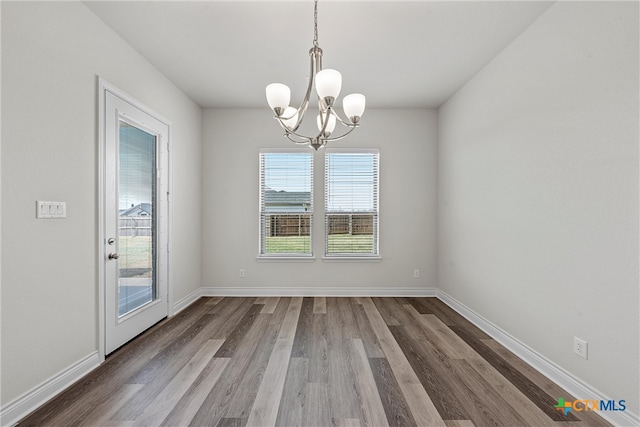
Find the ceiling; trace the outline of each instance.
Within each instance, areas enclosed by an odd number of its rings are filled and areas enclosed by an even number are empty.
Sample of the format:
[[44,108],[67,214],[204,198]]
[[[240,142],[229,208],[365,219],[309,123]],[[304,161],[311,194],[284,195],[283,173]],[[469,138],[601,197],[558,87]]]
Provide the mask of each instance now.
[[[318,5],[318,42],[324,52],[323,67],[339,69],[343,77],[342,95],[359,91],[367,96],[367,108],[419,108],[440,106],[552,5],[551,1],[355,1],[321,0]],[[308,53],[313,41],[313,2],[308,0],[268,1],[237,1],[85,1],[86,5],[109,26],[200,106],[210,108],[266,107],[264,87],[271,82],[285,83],[292,89],[292,104],[298,104],[305,92],[309,65]]]

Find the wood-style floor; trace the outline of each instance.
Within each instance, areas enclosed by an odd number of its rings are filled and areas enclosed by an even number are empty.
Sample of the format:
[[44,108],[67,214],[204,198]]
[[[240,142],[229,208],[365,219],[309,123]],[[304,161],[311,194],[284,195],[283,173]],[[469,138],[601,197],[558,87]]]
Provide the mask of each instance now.
[[565,416],[554,408],[559,397],[573,401],[573,397],[537,372],[436,298],[203,298],[171,319],[165,320],[113,354],[99,368],[22,421],[19,425],[94,426],[417,426],[477,427],[490,426],[602,426],[608,424],[593,412],[572,412]]

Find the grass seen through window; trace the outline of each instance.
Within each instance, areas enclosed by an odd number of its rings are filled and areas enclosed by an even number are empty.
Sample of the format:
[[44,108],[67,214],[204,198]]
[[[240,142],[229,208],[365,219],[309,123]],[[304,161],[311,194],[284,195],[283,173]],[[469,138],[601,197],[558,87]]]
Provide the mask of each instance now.
[[[373,235],[367,235],[333,234],[328,236],[328,248],[330,253],[373,253]],[[270,254],[303,253],[311,253],[310,236],[267,236],[265,239],[265,253]]]

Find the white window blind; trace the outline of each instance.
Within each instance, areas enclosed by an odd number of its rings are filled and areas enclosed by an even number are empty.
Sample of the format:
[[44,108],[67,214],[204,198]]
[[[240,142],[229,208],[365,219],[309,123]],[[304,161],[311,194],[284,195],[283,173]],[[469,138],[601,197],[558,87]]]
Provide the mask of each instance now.
[[378,233],[379,193],[378,189],[379,175],[379,154],[377,150],[346,151],[346,150],[328,149],[325,154],[325,256],[378,256]]
[[313,215],[313,154],[309,152],[290,152],[273,151],[273,152],[260,152],[260,256],[312,256],[312,246],[311,235]]

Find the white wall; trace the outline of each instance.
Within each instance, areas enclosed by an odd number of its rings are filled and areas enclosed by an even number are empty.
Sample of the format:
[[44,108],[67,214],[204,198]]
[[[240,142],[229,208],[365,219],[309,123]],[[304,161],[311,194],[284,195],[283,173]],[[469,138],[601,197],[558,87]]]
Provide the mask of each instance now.
[[[380,245],[381,263],[323,262],[323,151],[318,151],[315,157],[315,193],[314,253],[317,259],[312,263],[288,262],[258,262],[258,161],[260,148],[288,148],[296,147],[283,136],[269,109],[231,110],[204,110],[203,118],[203,284],[210,287],[301,288],[339,287],[386,288],[393,287],[416,288],[434,287],[436,283],[436,114],[434,110],[410,110],[366,111],[361,126],[345,140],[333,144],[337,147],[374,147],[380,149]],[[421,269],[421,278],[413,279],[413,269]],[[247,272],[243,279],[237,275],[241,267]]]
[[[104,78],[173,122],[173,269],[174,300],[178,300],[200,287],[201,110],[80,2],[2,2],[2,257],[2,406],[6,404],[97,349],[97,215],[97,75]],[[67,218],[63,220],[35,220],[35,200],[67,201]]]
[[[557,3],[454,97],[437,114],[431,110],[366,111],[361,128],[338,146],[381,148],[381,263],[323,263],[321,238],[315,239],[315,263],[257,262],[258,149],[290,146],[267,110],[208,110],[204,113],[79,2],[0,2],[2,14],[2,378],[2,406],[97,349],[97,75],[101,76],[173,121],[173,266],[174,302],[204,286],[272,288],[301,287],[425,288],[437,286],[539,352],[612,398],[626,399],[631,410],[638,414],[638,70],[638,3]],[[67,220],[37,221],[33,212],[36,199],[67,201]],[[590,341],[588,362],[571,354],[573,335]],[[321,192],[322,160],[317,154],[316,189]],[[322,236],[322,221],[316,221],[315,236]],[[322,203],[316,203],[316,218],[322,218]],[[415,268],[422,270],[420,280],[412,277]],[[246,278],[238,278],[238,268],[246,269]]]
[[[639,414],[638,367],[639,363],[638,140],[638,2],[557,2],[439,110],[438,283],[441,289],[596,389],[614,399],[625,399],[630,411]],[[589,360],[585,360],[571,353],[574,335],[589,342]]]

